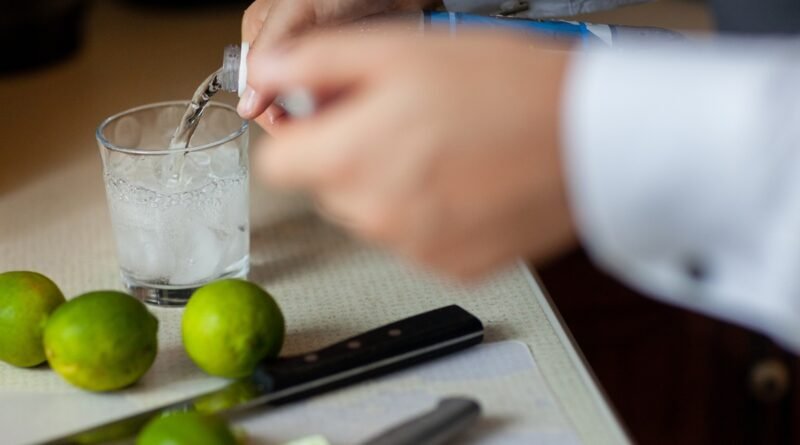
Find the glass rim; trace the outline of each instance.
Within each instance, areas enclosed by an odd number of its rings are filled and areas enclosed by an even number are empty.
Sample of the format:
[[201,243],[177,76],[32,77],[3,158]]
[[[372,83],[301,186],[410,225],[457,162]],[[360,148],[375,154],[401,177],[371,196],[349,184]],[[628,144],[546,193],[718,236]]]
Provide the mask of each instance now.
[[[175,100],[152,103],[138,106],[117,113],[103,120],[97,128],[96,133],[96,138],[101,145],[107,149],[114,151],[128,154],[143,155],[166,155],[173,154],[177,151],[188,153],[204,150],[222,145],[239,137],[245,133],[249,127],[249,121],[242,118],[242,125],[235,131],[218,140],[207,144],[180,150],[167,148],[156,150],[145,150],[119,146],[110,142],[103,134],[104,129],[112,122],[130,114],[144,110],[155,108],[177,105],[182,105],[186,106],[192,101],[188,100]],[[238,116],[235,108],[227,104],[215,101],[210,101],[208,106],[224,108],[235,113]]]

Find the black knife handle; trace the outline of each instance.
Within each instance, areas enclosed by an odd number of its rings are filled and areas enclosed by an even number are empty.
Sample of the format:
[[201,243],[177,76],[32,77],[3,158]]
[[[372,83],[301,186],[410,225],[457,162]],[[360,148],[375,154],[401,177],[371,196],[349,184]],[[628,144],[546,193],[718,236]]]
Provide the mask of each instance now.
[[410,317],[361,334],[316,351],[263,364],[256,370],[254,378],[277,396],[271,403],[289,402],[420,363],[480,343],[483,338],[483,326],[480,320],[459,306],[451,305]]

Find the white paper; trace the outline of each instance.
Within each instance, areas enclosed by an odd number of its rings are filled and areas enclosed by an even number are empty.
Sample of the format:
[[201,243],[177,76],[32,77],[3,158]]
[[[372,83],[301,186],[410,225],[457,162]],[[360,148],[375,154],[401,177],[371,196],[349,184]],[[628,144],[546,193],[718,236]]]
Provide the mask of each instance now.
[[[265,445],[279,444],[303,435],[322,434],[334,445],[356,445],[384,430],[435,407],[441,397],[452,396],[463,396],[475,398],[481,403],[484,412],[478,424],[456,443],[467,445],[526,445],[539,444],[568,445],[580,443],[543,380],[526,346],[518,341],[505,341],[481,345],[448,358],[428,363],[369,384],[359,386],[269,412],[257,413],[240,423],[248,432],[254,444]],[[531,410],[535,413],[535,421],[531,423]]]
[[[276,409],[258,410],[236,423],[247,431],[251,445],[281,444],[307,435],[322,434],[334,445],[355,445],[378,433],[407,419],[433,408],[440,397],[457,395],[475,398],[481,403],[484,413],[479,423],[459,443],[474,445],[518,445],[541,444],[568,445],[580,443],[577,437],[544,381],[526,345],[514,340],[481,345],[466,351],[370,382]],[[58,434],[138,411],[140,402],[118,394],[66,393],[47,394],[43,392],[5,391],[0,395],[0,444],[23,444],[52,438]]]

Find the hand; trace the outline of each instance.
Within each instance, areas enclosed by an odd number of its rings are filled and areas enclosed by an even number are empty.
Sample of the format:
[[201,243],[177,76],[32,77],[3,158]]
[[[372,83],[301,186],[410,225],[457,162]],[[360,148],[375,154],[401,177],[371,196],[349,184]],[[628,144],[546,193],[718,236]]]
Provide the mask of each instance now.
[[559,106],[561,83],[568,56],[566,52],[532,47],[531,41],[508,36],[460,34],[457,41],[445,36],[418,37],[390,31],[365,39],[356,34],[323,34],[299,40],[290,52],[279,52],[251,60],[249,79],[253,88],[265,97],[302,86],[320,97],[336,97],[311,118],[286,121],[278,137],[262,143],[266,146],[256,153],[255,167],[265,180],[279,186],[304,189],[312,193],[323,207],[357,234],[442,272],[464,278],[480,276],[525,254],[539,261],[574,242],[574,232],[568,208],[559,153]]
[[[255,0],[245,12],[242,23],[242,41],[251,43],[250,59],[261,58],[263,53],[268,52],[276,46],[317,26],[335,25],[352,21],[371,15],[391,11],[404,11],[419,10],[439,4],[442,0]],[[286,113],[278,106],[274,105],[266,108],[275,98],[257,94],[250,88],[243,93],[238,109],[243,118],[253,119],[268,131],[274,122]]]

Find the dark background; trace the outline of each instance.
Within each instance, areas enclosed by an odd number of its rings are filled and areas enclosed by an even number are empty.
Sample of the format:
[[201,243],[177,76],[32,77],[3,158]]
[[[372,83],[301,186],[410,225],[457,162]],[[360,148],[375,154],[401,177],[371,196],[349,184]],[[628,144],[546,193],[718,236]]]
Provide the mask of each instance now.
[[538,270],[542,280],[601,385],[636,442],[643,444],[800,444],[800,395],[796,383],[800,377],[800,361],[762,336],[738,327],[657,302],[636,293],[594,267],[583,250],[576,250]]

